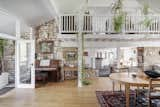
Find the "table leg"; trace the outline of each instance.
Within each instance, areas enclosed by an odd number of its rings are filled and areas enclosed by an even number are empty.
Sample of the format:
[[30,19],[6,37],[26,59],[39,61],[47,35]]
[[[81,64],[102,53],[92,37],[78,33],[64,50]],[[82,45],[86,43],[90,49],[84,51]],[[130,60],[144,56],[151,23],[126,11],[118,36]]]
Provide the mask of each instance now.
[[122,85],[120,83],[120,91],[122,91]]
[[112,81],[112,90],[114,93],[115,89],[115,83],[116,82]]
[[129,107],[130,105],[130,85],[129,84],[125,84],[125,90],[126,102],[126,107]]

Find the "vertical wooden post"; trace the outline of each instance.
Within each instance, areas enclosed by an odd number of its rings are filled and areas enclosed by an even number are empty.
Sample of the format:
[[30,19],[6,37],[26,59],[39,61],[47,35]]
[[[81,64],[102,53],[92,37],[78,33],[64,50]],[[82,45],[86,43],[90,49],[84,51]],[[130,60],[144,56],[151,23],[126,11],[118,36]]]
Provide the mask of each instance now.
[[118,47],[117,50],[117,66],[119,69],[120,65],[120,53],[121,55],[120,51],[120,47]]
[[32,88],[35,88],[35,40],[33,39],[34,37],[33,33],[34,35],[33,30],[33,29],[34,28],[30,27],[30,33],[29,31],[30,35],[31,47],[31,52],[32,50],[31,55],[31,60],[30,65],[31,63],[30,67],[31,65],[31,80]]
[[82,32],[82,82],[85,78],[85,72],[84,74],[85,71],[84,66],[85,60],[83,55],[84,51],[84,34]]
[[79,27],[78,38],[77,36],[78,40],[78,87],[82,87],[82,77],[83,63],[83,55],[82,57],[83,54],[82,49],[83,51],[82,47],[83,48],[82,38],[83,40],[82,36],[83,36],[82,32],[83,26],[82,21],[83,23],[83,18],[80,14],[79,19],[79,24],[78,22]]
[[18,79],[20,79],[20,75],[18,74],[20,74],[19,65],[19,46],[20,32],[20,21],[18,20],[16,20],[16,25],[15,26],[16,30],[15,28],[16,38],[17,38],[15,42],[15,87],[18,88],[18,85],[20,80]]
[[83,64],[82,57],[83,59],[82,54],[82,33],[79,33],[78,36],[78,87],[82,87],[82,72],[83,68],[81,67],[83,67],[82,64]]
[[125,85],[125,90],[126,102],[126,107],[130,107],[130,86],[127,82]]

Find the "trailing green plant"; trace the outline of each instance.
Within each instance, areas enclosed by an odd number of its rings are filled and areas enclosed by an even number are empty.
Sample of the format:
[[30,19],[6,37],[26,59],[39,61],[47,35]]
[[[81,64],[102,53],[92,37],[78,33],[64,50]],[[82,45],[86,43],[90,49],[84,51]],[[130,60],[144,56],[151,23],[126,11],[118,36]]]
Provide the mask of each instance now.
[[146,16],[142,23],[146,28],[150,27],[152,23],[152,19],[150,19],[147,17]]
[[84,69],[82,71],[82,81],[81,79],[82,85],[90,85],[92,83],[90,81],[86,79],[86,73]]
[[114,13],[115,14],[120,13],[118,12],[122,11],[122,9],[123,5],[122,0],[117,0],[119,1],[115,2],[112,8],[112,10]]
[[144,4],[142,11],[144,15],[148,15],[149,13],[149,5],[148,4]]
[[4,70],[4,66],[3,61],[4,57],[3,59],[4,55],[4,47],[6,44],[6,40],[2,39],[0,39],[0,69],[1,73],[0,71],[1,74]]
[[149,18],[148,13],[149,15],[149,5],[148,4],[144,4],[142,11],[144,15],[144,20],[140,23],[143,24],[145,28],[151,27],[149,26],[152,24],[152,20],[153,19]]
[[92,83],[90,81],[86,79],[86,74],[85,70],[84,63],[85,62],[83,54],[84,50],[84,35],[82,33],[82,60],[81,58],[82,62],[82,67],[81,78],[82,76],[81,81],[82,85],[88,85]]
[[113,19],[114,29],[116,32],[121,32],[123,25],[124,21],[124,17],[125,17],[123,13],[120,13],[122,14],[115,15]]
[[114,14],[113,20],[114,30],[114,31],[118,32],[117,33],[122,31],[122,27],[124,22],[125,17],[125,13],[122,8],[123,8],[123,5],[122,0],[117,0],[119,1],[115,2],[113,7],[112,10]]
[[91,82],[87,80],[83,80],[82,83],[84,85],[90,85],[91,83]]
[[2,39],[0,39],[0,57],[2,58],[3,57],[4,49],[4,45],[6,45],[6,40]]

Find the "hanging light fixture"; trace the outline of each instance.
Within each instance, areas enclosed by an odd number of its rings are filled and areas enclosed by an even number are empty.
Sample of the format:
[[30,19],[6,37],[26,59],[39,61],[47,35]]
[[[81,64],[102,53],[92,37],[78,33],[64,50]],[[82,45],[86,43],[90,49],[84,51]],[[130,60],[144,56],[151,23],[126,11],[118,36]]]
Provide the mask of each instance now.
[[89,0],[86,0],[85,3],[85,9],[84,13],[86,14],[90,14],[88,7],[88,4]]

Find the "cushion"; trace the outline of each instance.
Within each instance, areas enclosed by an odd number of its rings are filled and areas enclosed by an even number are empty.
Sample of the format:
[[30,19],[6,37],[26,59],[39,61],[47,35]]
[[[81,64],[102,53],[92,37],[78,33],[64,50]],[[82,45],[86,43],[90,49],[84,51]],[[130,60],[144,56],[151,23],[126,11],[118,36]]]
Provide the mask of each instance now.
[[143,72],[148,76],[152,78],[155,78],[160,77],[160,73],[154,70],[148,70]]

